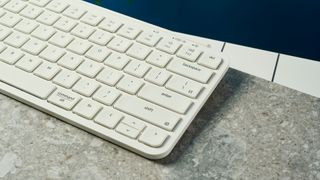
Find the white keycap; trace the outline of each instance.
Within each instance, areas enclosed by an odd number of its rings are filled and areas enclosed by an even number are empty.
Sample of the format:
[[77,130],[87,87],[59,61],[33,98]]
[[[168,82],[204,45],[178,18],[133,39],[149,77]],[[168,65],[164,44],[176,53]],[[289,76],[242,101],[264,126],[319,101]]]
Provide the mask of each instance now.
[[66,68],[71,70],[75,70],[83,61],[83,58],[82,57],[72,53],[68,53],[64,55],[58,62],[59,65]]
[[194,63],[191,63],[181,59],[173,59],[169,64],[167,67],[167,69],[171,71],[181,75],[192,79],[202,83],[207,83],[213,74],[214,73],[210,70],[204,67]]
[[114,129],[116,126],[120,121],[123,117],[124,116],[114,110],[109,108],[103,108],[103,110],[101,110],[95,118],[94,121],[99,124],[110,129]]
[[67,110],[71,110],[80,100],[81,99],[79,95],[70,91],[65,90],[61,88],[59,88],[48,98],[48,102],[52,103],[53,104],[58,106]]
[[0,81],[4,82],[24,91],[42,99],[46,99],[56,88],[56,87],[44,80],[32,75],[32,74],[23,71],[19,69],[4,63],[0,63]]
[[35,6],[31,5],[29,5],[21,11],[20,14],[25,17],[32,19],[34,19],[40,15],[43,11],[40,7]]
[[43,25],[41,25],[37,27],[31,34],[33,36],[44,41],[46,41],[55,34],[56,30],[53,28],[49,26]]
[[43,7],[41,6],[43,6],[47,5],[50,1],[51,0],[29,0],[29,2],[35,5]]
[[67,47],[67,49],[71,51],[80,55],[82,55],[93,45],[88,42],[84,40],[80,39],[76,38],[78,39],[74,39]]
[[17,13],[21,11],[26,5],[26,3],[20,0],[11,0],[11,1],[7,3],[4,7],[6,9],[14,13]]
[[203,87],[201,84],[189,79],[178,76],[173,76],[168,82],[166,85],[166,88],[179,93],[186,96],[193,98],[196,98],[199,94],[203,88]]
[[109,19],[105,19],[99,24],[99,28],[103,29],[104,30],[108,31],[112,33],[116,32],[122,25],[122,23],[121,22],[117,22]]
[[75,38],[70,35],[66,33],[60,32],[58,32],[52,36],[49,40],[50,43],[54,45],[58,46],[62,48],[66,47],[66,46]]
[[76,73],[71,71],[63,70],[53,79],[53,82],[61,86],[69,89],[70,88],[80,79],[80,76]]
[[152,68],[147,74],[145,78],[145,80],[160,86],[163,86],[171,76],[171,74],[166,71],[162,69],[154,68]]
[[47,45],[42,41],[38,40],[34,38],[31,38],[30,40],[23,45],[21,49],[29,53],[34,55],[38,55],[44,48],[46,48]]
[[6,63],[11,64],[11,65],[17,62],[24,54],[18,51],[17,50],[10,47],[6,48],[0,55],[0,61],[2,61]]
[[166,66],[167,64],[172,58],[171,56],[167,54],[160,51],[154,51],[148,56],[146,61],[151,64],[162,68]]
[[78,73],[82,74],[91,78],[93,78],[101,71],[102,67],[100,64],[90,60],[87,60],[85,61],[78,67],[77,72],[80,72]]
[[127,56],[128,55],[132,57],[140,60],[144,60],[149,54],[151,51],[151,49],[150,49],[146,46],[138,44],[135,44],[131,46],[127,52]]
[[3,16],[0,18],[0,24],[4,25],[8,27],[12,27],[16,25],[20,20],[21,22],[21,18],[18,15],[14,14],[7,12],[9,13],[7,13]]
[[0,0],[0,5],[1,7],[5,5],[5,4],[9,2],[9,0]]
[[113,68],[106,67],[98,74],[97,79],[98,81],[108,85],[110,86],[114,86],[123,76],[123,74],[122,73],[118,71],[113,69]]
[[86,57],[96,61],[99,62],[103,62],[111,53],[111,51],[107,48],[103,46],[93,45],[95,46],[93,46],[87,51],[85,55]]
[[123,123],[133,128],[139,130],[137,131],[141,131],[146,127],[145,123],[141,120],[134,118],[130,117],[126,117],[122,120],[122,124]]
[[68,7],[63,13],[65,15],[71,18],[76,19],[80,19],[86,12],[86,10],[76,7],[72,6]]
[[65,53],[64,49],[61,49],[55,46],[49,45],[48,47],[41,52],[39,56],[42,58],[47,60],[51,62],[57,62],[66,52]]
[[153,85],[146,85],[139,91],[138,96],[144,99],[164,107],[181,114],[185,114],[189,108],[191,106],[192,102],[191,100],[183,96],[171,91],[164,89],[158,87]]
[[140,132],[138,130],[131,127],[125,124],[121,123],[116,127],[116,131],[130,138],[135,139],[136,139]]
[[3,44],[0,44],[0,53],[4,51],[7,47]]
[[10,35],[12,32],[9,28],[5,27],[0,25],[0,41],[1,41]]
[[119,52],[122,53],[126,52],[127,49],[131,46],[132,42],[124,38],[120,37],[116,37],[114,38],[108,43],[107,47],[114,50]]
[[15,26],[15,29],[19,31],[24,33],[29,34],[39,26],[36,22],[25,19],[21,21]]
[[145,32],[147,31],[143,32],[138,36],[137,41],[148,46],[152,47],[156,45],[160,39],[162,37],[158,34],[153,32]]
[[181,45],[180,43],[172,39],[165,38],[163,39],[158,43],[157,48],[158,49],[162,51],[166,52],[170,54],[175,54],[175,53],[179,48]]
[[73,110],[73,112],[87,119],[92,119],[98,112],[102,107],[97,103],[93,101],[89,100],[81,100],[76,106]]
[[204,66],[215,70],[219,68],[219,66],[222,62],[222,58],[216,56],[216,55],[208,53],[204,54],[199,58],[198,63],[199,64]]
[[124,69],[125,72],[134,76],[139,77],[137,78],[142,78],[150,68],[150,66],[143,62],[135,60],[134,60],[130,62]]
[[117,88],[123,91],[133,95],[134,93],[135,95],[140,88],[141,88],[144,83],[140,79],[128,76],[124,76],[126,77],[123,77],[117,85]]
[[39,16],[37,17],[37,21],[50,26],[51,25],[55,23],[60,17],[56,14],[52,12],[48,11],[45,12],[44,12]]
[[103,17],[96,14],[88,13],[87,13],[81,18],[81,22],[94,26],[98,25],[103,19]]
[[168,134],[164,131],[158,128],[157,128],[150,126],[145,129],[139,138],[139,141],[149,146],[154,147],[161,147],[163,143],[164,143],[168,136]]
[[150,123],[160,127],[169,131],[173,130],[176,125],[180,119],[180,117],[176,114],[165,109],[161,107],[140,99],[133,97],[125,95],[122,95],[116,102],[114,106],[117,109],[132,115],[136,117],[144,120]]
[[4,41],[5,43],[15,47],[18,48],[20,47],[29,40],[29,37],[26,35],[18,32],[14,32],[8,36]]
[[104,104],[109,106],[113,104],[115,101],[120,95],[120,93],[116,90],[107,86],[103,86],[94,94],[93,99]]
[[7,12],[2,9],[0,9],[0,17],[4,15],[4,14]]
[[105,64],[116,69],[121,70],[127,65],[130,60],[128,57],[122,54],[116,53],[112,53],[107,59],[105,62]]
[[65,1],[61,0],[54,0],[50,2],[46,7],[48,9],[57,13],[61,13],[63,11],[69,6]]
[[125,25],[122,27],[121,28],[118,33],[119,35],[125,37],[129,39],[133,39],[132,40],[136,38],[141,31],[140,29],[130,26]]
[[184,47],[180,48],[177,54],[177,56],[182,58],[193,62],[196,61],[202,52],[195,47],[187,46],[182,46]]
[[94,80],[86,78],[82,78],[74,85],[73,90],[74,91],[84,96],[90,97],[99,87],[100,85]]
[[30,56],[26,55],[20,59],[16,64],[16,68],[17,67],[25,71],[29,72],[33,72],[35,68],[37,68],[42,62],[40,58],[39,60],[39,58],[35,56]]
[[112,34],[105,31],[99,30],[100,29],[96,30],[89,38],[89,41],[93,42],[100,45],[105,46],[113,37],[113,35]]
[[47,80],[51,80],[60,70],[61,69],[57,66],[51,63],[45,62],[43,62],[34,72],[34,74],[38,76]]
[[65,17],[61,17],[53,26],[58,29],[65,32],[70,32],[72,28],[73,29],[77,24],[77,22],[69,18]]
[[75,35],[76,36],[81,38],[86,39],[94,32],[94,28],[88,25],[81,23],[82,24],[78,24],[71,32],[71,34]]

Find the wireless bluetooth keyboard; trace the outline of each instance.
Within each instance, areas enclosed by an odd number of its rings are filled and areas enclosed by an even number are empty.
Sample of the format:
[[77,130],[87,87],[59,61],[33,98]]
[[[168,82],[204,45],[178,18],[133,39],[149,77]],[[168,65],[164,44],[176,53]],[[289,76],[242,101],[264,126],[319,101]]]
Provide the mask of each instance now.
[[206,47],[175,37],[175,33],[79,0],[66,1],[62,0],[0,0],[0,92],[16,99],[78,127],[148,158],[155,159],[162,158],[169,154],[224,75],[228,68],[228,63],[219,53],[211,52]]

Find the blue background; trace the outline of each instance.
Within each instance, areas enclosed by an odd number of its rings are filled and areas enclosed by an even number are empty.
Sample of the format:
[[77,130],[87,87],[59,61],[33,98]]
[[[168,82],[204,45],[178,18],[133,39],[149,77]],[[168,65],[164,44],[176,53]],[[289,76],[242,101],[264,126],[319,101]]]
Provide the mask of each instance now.
[[311,59],[320,61],[320,0],[254,0],[256,1],[238,0],[85,0],[87,1],[136,18],[172,30],[219,40],[267,50]]

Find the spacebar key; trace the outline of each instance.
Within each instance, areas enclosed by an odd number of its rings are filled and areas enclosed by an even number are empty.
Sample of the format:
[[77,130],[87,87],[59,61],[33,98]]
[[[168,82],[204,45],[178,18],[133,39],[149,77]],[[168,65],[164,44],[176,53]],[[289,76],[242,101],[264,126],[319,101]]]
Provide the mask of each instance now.
[[137,98],[124,95],[120,97],[120,99],[115,103],[114,107],[119,110],[127,113],[131,115],[139,118],[157,126],[170,131],[173,130],[173,129],[180,119],[180,117],[176,114],[159,106],[153,104],[138,98]]
[[0,81],[1,81],[15,87],[19,89],[35,96],[42,99],[47,99],[47,98],[56,88],[55,86],[51,84],[46,81],[39,78],[29,73],[27,73],[21,70],[9,65],[0,62]]

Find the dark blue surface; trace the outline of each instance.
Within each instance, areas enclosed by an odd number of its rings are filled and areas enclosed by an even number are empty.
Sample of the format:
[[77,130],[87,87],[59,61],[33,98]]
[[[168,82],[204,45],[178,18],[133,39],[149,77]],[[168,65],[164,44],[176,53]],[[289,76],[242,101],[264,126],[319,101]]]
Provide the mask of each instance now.
[[88,1],[118,12],[134,17],[171,30],[182,32],[243,45],[292,55],[316,60],[320,61],[320,0],[307,0],[303,1],[291,0],[255,0],[250,1],[242,0],[181,0],[101,0],[86,0]]

